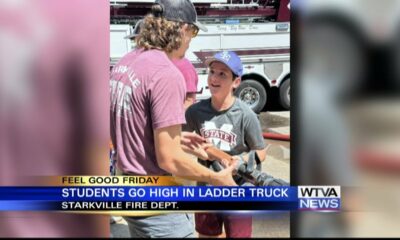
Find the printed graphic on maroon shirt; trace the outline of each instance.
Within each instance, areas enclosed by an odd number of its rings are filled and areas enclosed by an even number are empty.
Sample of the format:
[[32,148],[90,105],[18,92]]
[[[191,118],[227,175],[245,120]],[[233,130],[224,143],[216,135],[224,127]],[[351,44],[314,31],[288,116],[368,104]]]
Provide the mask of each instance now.
[[219,129],[214,122],[209,121],[205,121],[200,131],[202,136],[207,139],[211,140],[214,145],[220,149],[224,151],[230,151],[236,144],[237,135],[236,134],[232,132],[233,126],[233,125],[224,123]]
[[[115,67],[112,72],[110,83],[111,108],[111,110],[116,111],[118,116],[124,118],[129,118],[132,114],[131,100],[133,91],[139,87],[141,83],[132,69],[125,65],[121,65]],[[125,79],[124,81],[119,81],[113,78],[118,78]],[[130,84],[126,81],[126,78],[129,80]]]

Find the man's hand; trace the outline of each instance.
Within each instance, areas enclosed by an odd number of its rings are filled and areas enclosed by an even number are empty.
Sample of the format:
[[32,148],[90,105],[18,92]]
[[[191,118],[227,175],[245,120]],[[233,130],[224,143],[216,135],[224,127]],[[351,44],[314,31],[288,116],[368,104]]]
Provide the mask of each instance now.
[[230,165],[226,167],[226,168],[216,173],[217,177],[213,180],[211,182],[212,185],[215,186],[237,186],[237,185],[233,179],[232,176],[234,173],[237,163],[238,163],[237,160],[231,159],[231,161],[229,161],[225,159],[223,159],[222,162],[223,162]]
[[233,160],[237,160],[237,161],[241,160],[241,157],[239,155],[235,155],[230,158]]
[[231,166],[232,164],[234,167],[234,169],[232,173],[233,175],[237,174],[236,168],[237,170],[237,165],[238,165],[240,161],[240,157],[238,156],[233,156],[229,159],[231,160],[224,159],[220,159],[219,161],[221,165],[225,168],[227,168]]
[[[160,168],[176,176],[192,180],[203,182],[207,182],[214,185],[231,186],[236,185],[233,180],[231,175],[234,168],[234,165],[217,173],[201,165],[196,161],[192,161],[189,156],[182,151],[181,136],[181,125],[176,125],[163,128],[155,129],[154,134],[154,139],[157,161]],[[197,137],[192,134],[184,134],[184,139],[189,139],[186,137]]]
[[203,150],[207,148],[213,146],[211,143],[206,142],[206,140],[198,134],[190,132],[182,132],[181,136],[181,140],[182,148],[184,151],[194,155],[203,160],[209,160],[209,156],[205,150]]
[[207,142],[206,141],[202,136],[192,132],[182,132],[181,135],[181,144],[193,150],[199,146],[197,145],[200,145]]
[[199,158],[203,160],[210,160],[209,157],[209,156],[205,150],[203,149],[213,146],[211,143],[202,143],[202,144],[195,146],[193,145],[190,149],[184,145],[182,145],[182,149],[186,152],[194,155]]

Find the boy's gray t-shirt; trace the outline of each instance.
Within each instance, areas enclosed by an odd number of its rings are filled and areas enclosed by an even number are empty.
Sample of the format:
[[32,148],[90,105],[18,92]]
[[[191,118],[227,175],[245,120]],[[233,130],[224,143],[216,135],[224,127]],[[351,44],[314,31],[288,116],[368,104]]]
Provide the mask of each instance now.
[[214,109],[211,104],[211,99],[203,100],[191,106],[186,112],[186,119],[187,123],[183,128],[184,131],[194,131],[210,141],[218,148],[231,155],[238,155],[244,152],[248,152],[251,150],[260,150],[266,147],[262,134],[261,127],[256,115],[247,105],[237,98],[229,109],[219,112]]

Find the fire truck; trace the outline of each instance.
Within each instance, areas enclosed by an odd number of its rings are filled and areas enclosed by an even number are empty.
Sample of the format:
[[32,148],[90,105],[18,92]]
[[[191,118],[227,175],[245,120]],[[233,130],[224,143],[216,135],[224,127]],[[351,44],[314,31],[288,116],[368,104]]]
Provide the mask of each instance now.
[[[207,84],[207,67],[202,63],[208,58],[220,51],[235,51],[241,58],[244,68],[241,85],[235,90],[235,95],[248,105],[254,112],[258,113],[265,109],[267,102],[278,100],[284,108],[290,109],[290,4],[288,0],[192,0],[198,13],[198,20],[208,28],[207,32],[200,31],[197,37],[193,39],[187,52],[186,56],[196,68],[199,78],[197,98],[199,100],[211,97]],[[110,59],[111,67],[125,54],[133,49],[132,41],[123,38],[130,34],[137,21],[147,14],[154,0],[119,0],[110,2]],[[272,99],[271,96],[278,96],[278,99]]]

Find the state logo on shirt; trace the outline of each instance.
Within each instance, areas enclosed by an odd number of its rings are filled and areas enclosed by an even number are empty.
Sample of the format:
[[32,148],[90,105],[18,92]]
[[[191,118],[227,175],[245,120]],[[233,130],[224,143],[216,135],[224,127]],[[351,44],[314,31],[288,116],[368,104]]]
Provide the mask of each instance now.
[[230,151],[232,147],[236,146],[236,142],[237,136],[236,134],[232,132],[233,126],[234,125],[230,124],[224,123],[219,129],[214,122],[209,121],[205,121],[200,131],[202,136],[207,139],[210,139],[215,146],[224,151]]

